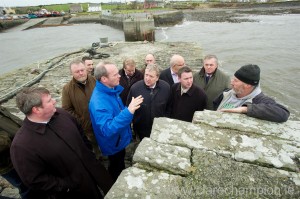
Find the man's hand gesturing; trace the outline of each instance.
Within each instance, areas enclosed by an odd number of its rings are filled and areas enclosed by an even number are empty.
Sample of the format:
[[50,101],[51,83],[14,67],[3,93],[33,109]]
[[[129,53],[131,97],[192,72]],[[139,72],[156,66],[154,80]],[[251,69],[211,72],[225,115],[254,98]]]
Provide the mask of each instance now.
[[140,108],[140,104],[143,102],[143,98],[141,95],[135,98],[133,96],[132,99],[128,107],[128,108],[130,112],[130,113],[134,114],[135,111],[139,108]]

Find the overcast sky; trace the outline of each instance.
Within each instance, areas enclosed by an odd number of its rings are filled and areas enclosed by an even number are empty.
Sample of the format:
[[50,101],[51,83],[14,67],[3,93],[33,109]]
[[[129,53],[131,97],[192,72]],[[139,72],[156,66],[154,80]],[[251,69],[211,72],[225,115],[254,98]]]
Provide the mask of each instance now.
[[[24,6],[28,6],[47,5],[56,4],[75,3],[83,3],[87,2],[92,3],[101,3],[101,2],[105,3],[113,1],[114,2],[120,2],[120,0],[4,0],[0,0],[0,7],[9,7]],[[121,0],[123,2],[126,0]]]

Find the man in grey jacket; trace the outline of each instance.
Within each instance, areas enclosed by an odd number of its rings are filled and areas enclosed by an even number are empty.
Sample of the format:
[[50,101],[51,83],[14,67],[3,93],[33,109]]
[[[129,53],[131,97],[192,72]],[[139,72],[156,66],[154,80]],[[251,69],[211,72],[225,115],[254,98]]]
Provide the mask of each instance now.
[[250,64],[243,66],[235,72],[234,76],[231,81],[231,85],[232,89],[227,91],[223,92],[221,96],[214,101],[215,107],[218,111],[228,112],[235,113],[242,113],[247,115],[253,117],[264,120],[276,122],[284,122],[288,120],[290,114],[288,110],[283,106],[277,103],[273,99],[269,97],[264,95],[261,90],[259,83],[260,79],[260,68],[256,65]]

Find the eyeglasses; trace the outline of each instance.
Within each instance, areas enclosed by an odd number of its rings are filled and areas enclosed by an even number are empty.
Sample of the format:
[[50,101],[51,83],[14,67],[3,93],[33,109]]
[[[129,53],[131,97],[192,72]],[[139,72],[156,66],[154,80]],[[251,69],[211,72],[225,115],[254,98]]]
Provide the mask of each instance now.
[[174,64],[177,66],[181,67],[185,67],[187,65],[184,63],[182,64]]

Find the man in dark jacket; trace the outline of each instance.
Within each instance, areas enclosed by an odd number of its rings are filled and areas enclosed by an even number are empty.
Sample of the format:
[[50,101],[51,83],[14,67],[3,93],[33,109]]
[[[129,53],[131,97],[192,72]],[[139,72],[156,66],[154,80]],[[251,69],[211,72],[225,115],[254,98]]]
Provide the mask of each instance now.
[[30,190],[30,198],[45,199],[43,198],[72,199],[80,199],[84,198],[95,199],[103,198],[99,188],[106,194],[112,185],[112,179],[102,164],[97,160],[91,150],[92,146],[84,135],[81,127],[77,122],[67,111],[55,107],[56,102],[51,96],[47,89],[41,87],[37,88],[25,88],[17,94],[16,98],[17,106],[26,116],[20,129],[17,133],[12,143],[10,154],[14,167],[24,183]]
[[193,116],[195,111],[202,111],[206,108],[207,104],[207,97],[203,89],[193,84],[193,77],[192,70],[188,67],[184,67],[178,70],[179,83],[174,84],[171,89],[171,94],[169,98],[168,107],[168,112],[170,113],[170,117],[172,118],[189,122],[192,122]]
[[155,64],[156,62],[156,60],[153,54],[149,53],[151,54],[147,54],[145,57],[144,62],[144,66],[143,64],[141,71],[143,75],[145,72],[145,68],[146,68],[148,64]]
[[143,79],[143,74],[137,69],[136,68],[136,64],[134,60],[130,58],[128,58],[123,61],[123,68],[119,70],[120,78],[120,84],[124,89],[120,95],[120,96],[122,100],[123,104],[126,104],[127,97],[130,89],[132,85],[138,81]]
[[179,69],[185,66],[185,61],[183,57],[179,55],[176,54],[172,56],[170,60],[170,67],[162,71],[159,78],[162,80],[166,81],[170,86],[171,87],[174,83],[178,83],[179,82],[178,77],[178,73]]
[[159,79],[159,69],[157,65],[153,64],[149,64],[145,70],[144,80],[141,80],[133,85],[130,90],[128,95],[127,102],[128,105],[132,97],[136,97],[141,95],[144,99],[143,103],[142,103],[140,108],[134,113],[133,124],[133,129],[140,139],[141,141],[145,137],[150,137],[153,121],[155,117],[162,117],[166,116],[166,112],[168,99],[170,94],[170,86],[164,81]]
[[256,65],[250,64],[243,66],[235,72],[234,76],[231,81],[231,85],[232,89],[224,92],[214,101],[215,109],[221,111],[225,112],[238,113],[243,113],[249,116],[264,120],[276,122],[284,122],[288,120],[290,114],[288,110],[283,106],[277,103],[271,98],[264,95],[261,90],[259,85],[260,75],[260,68]]
[[15,135],[21,126],[22,124],[22,120],[11,113],[5,107],[1,106],[0,107],[0,174],[8,181],[13,185],[19,189],[19,194],[20,192],[21,197],[25,199],[29,197],[27,195],[28,191],[27,188],[22,182],[20,178],[13,167],[10,157],[10,149],[11,143]]

